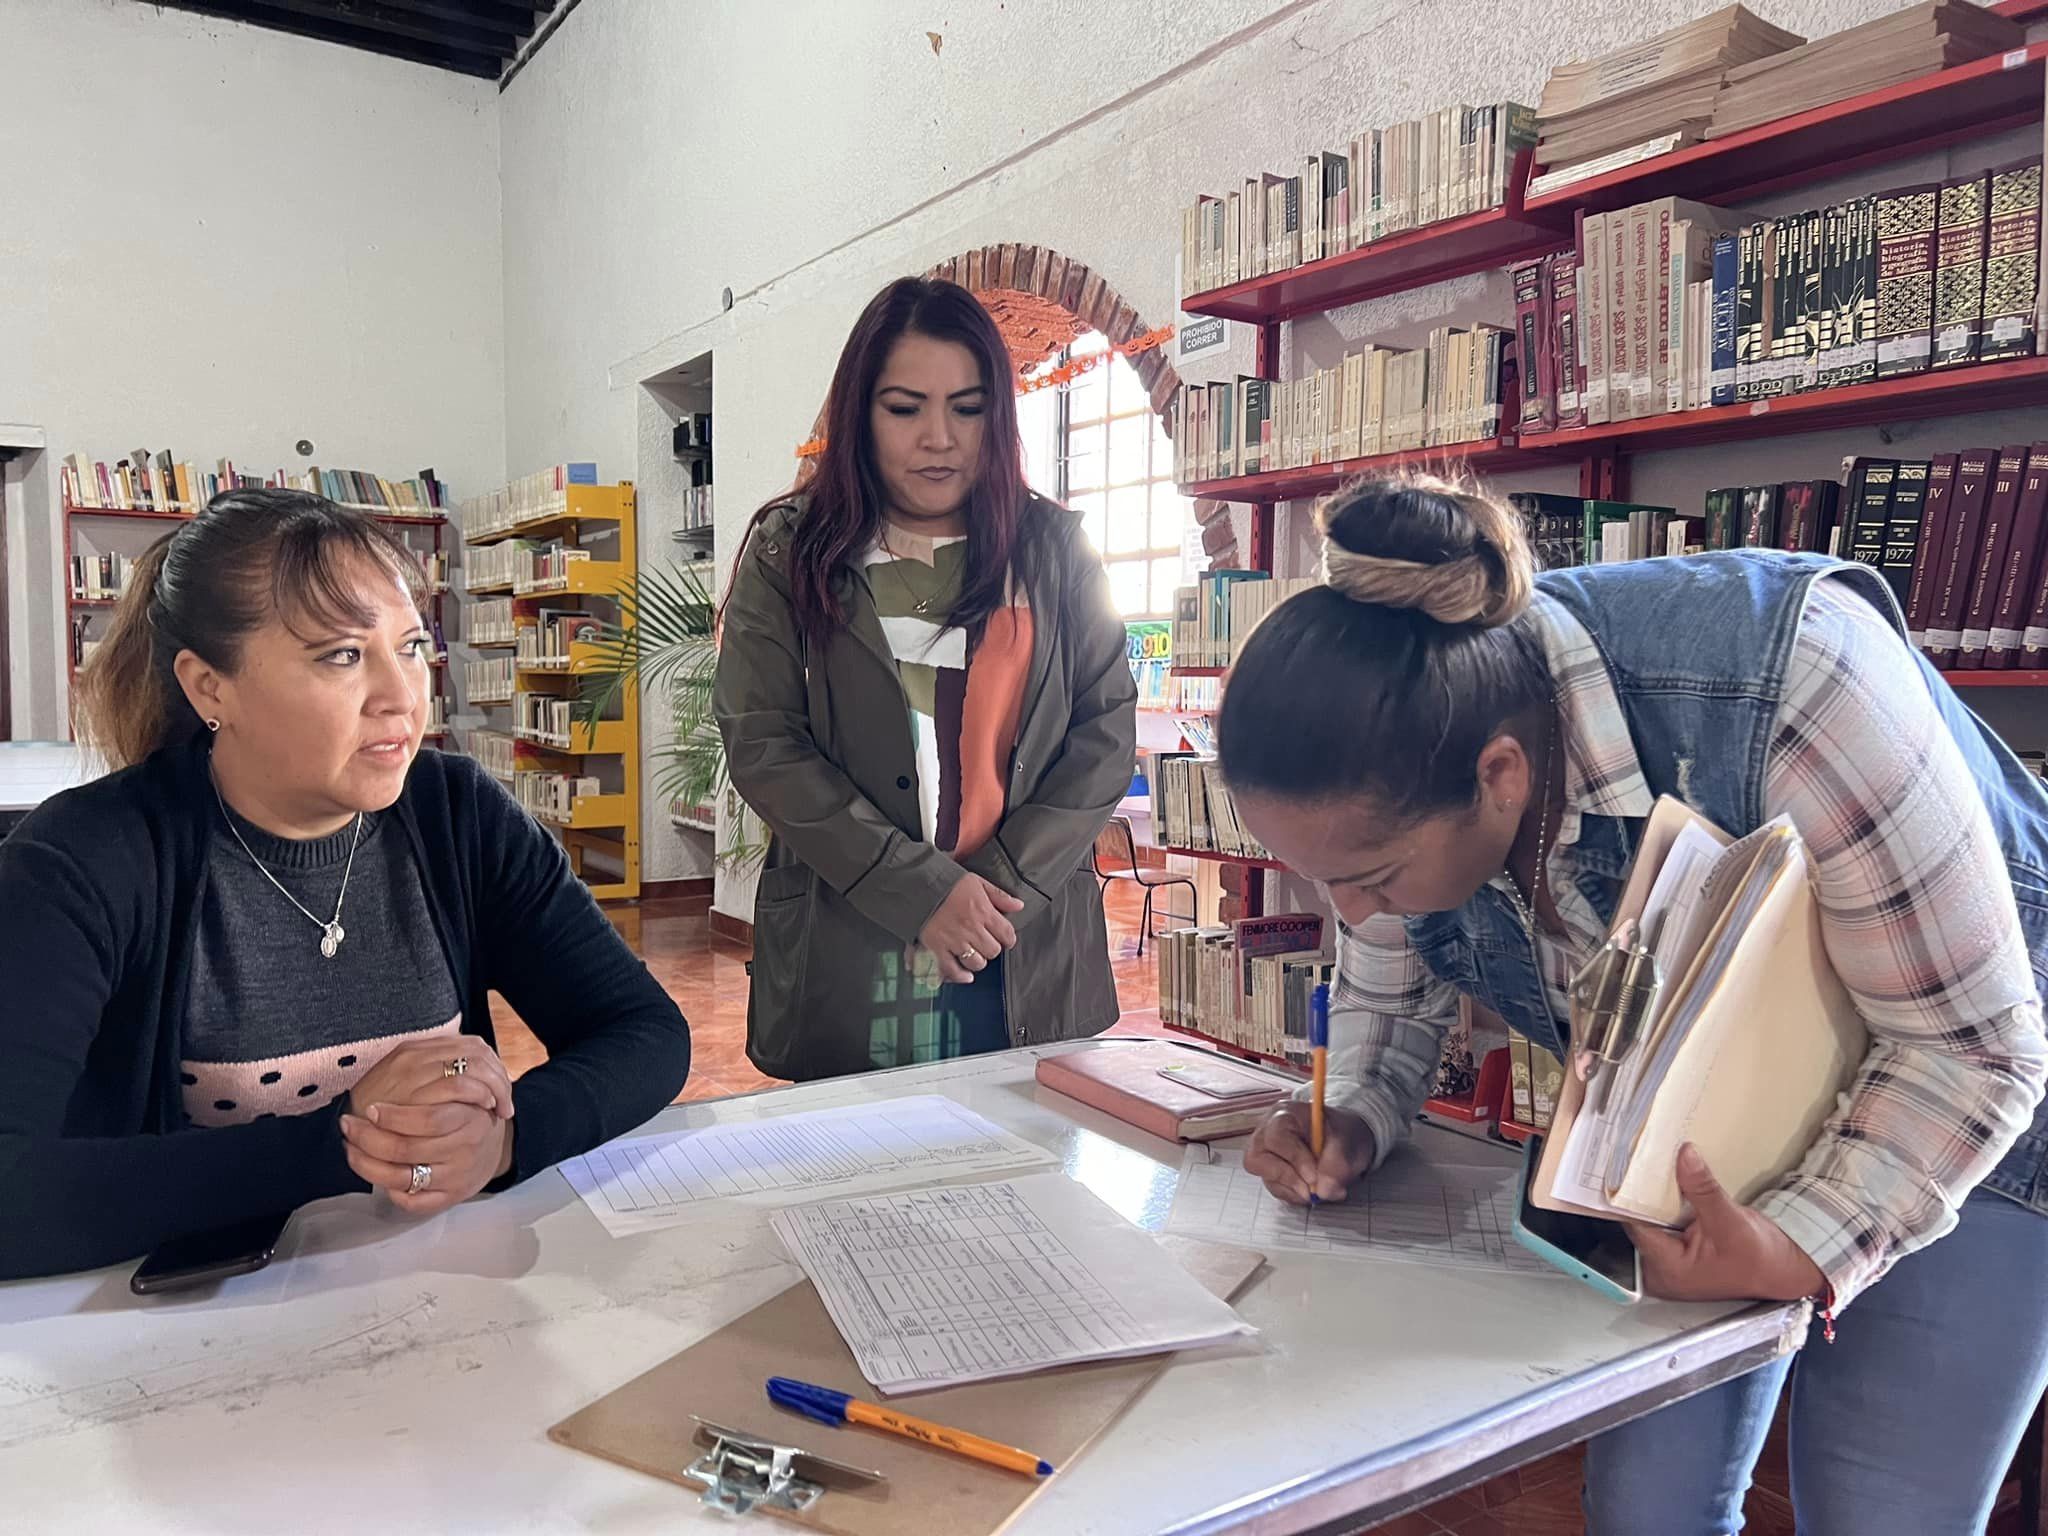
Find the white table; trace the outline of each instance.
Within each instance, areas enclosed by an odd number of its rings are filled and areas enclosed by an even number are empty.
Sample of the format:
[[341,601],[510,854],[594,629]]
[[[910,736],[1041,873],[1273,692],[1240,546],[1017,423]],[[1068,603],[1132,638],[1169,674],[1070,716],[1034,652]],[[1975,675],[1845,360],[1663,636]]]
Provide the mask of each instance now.
[[[672,1531],[714,1528],[691,1493],[547,1442],[547,1427],[799,1279],[760,1213],[732,1212],[704,1225],[614,1241],[552,1171],[513,1191],[414,1225],[362,1195],[302,1211],[272,1267],[186,1300],[138,1301],[126,1289],[129,1267],[0,1288],[0,1530],[123,1532]],[[1109,1432],[1047,1488],[1014,1529],[1023,1536],[1357,1529],[1785,1354],[1804,1335],[1804,1308],[1615,1307],[1572,1281],[1277,1253],[1236,1303],[1262,1333],[1256,1343],[1181,1357]],[[1157,1228],[1172,1202],[1181,1150],[1034,1085],[1033,1049],[670,1109],[657,1126],[704,1124],[919,1092],[944,1092],[1059,1154],[1066,1171],[1132,1220]],[[1098,1041],[1051,1050],[1127,1048]]]
[[25,812],[33,809],[48,797],[86,781],[89,776],[83,752],[74,744],[66,742],[0,742],[0,812]]

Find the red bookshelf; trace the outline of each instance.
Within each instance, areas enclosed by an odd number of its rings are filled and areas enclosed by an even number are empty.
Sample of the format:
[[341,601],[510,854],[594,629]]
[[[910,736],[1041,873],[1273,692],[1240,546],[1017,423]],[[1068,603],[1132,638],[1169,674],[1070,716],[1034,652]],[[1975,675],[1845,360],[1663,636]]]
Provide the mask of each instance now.
[[2014,21],[2027,22],[2038,20],[2048,20],[2048,0],[1999,0],[1987,8]]
[[2048,687],[2048,670],[1953,669],[1943,671],[1941,675],[1955,688],[1983,688]]
[[1254,869],[1274,871],[1284,870],[1286,866],[1274,860],[1233,855],[1216,851],[1161,844],[1160,851],[1164,853],[1178,855],[1204,861],[1239,865]]
[[1410,466],[1433,468],[1461,464],[1472,469],[1497,469],[1579,457],[1577,445],[1555,446],[1558,434],[1518,441],[1512,436],[1394,453],[1197,483],[1184,488],[1185,495],[1215,500],[1260,503],[1312,498],[1330,492],[1355,475]]
[[1220,667],[1173,666],[1169,670],[1169,676],[1184,678],[1219,678],[1225,675],[1227,669]]
[[1568,232],[1575,211],[1603,212],[1665,195],[1740,201],[1783,188],[1830,177],[2041,119],[2048,42],[2037,44],[1822,106],[1711,141],[1681,149],[1526,200],[1526,214]]
[[1167,1023],[1162,1020],[1159,1028],[1169,1032],[1201,1040],[1205,1045],[1221,1053],[1241,1060],[1279,1067],[1298,1076],[1302,1074],[1302,1066],[1283,1057],[1261,1052],[1224,1041],[1203,1031],[1177,1024]]

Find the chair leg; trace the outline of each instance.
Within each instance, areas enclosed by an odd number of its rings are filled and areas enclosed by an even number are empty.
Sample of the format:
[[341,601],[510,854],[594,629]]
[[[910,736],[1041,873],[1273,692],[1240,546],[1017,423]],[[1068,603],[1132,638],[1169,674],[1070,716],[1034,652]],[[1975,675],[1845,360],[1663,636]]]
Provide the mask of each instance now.
[[1137,951],[1137,956],[1142,959],[1146,940],[1151,930],[1151,918],[1153,903],[1153,888],[1148,885],[1143,888],[1145,892],[1141,912],[1141,920]]

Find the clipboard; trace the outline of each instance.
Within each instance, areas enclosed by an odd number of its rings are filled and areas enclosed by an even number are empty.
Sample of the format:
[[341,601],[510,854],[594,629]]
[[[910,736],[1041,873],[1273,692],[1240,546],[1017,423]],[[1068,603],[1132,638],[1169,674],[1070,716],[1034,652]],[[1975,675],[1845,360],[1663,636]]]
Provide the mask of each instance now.
[[[1742,928],[1725,914],[1682,978],[1644,973],[1642,944],[1619,941],[1623,925],[1640,917],[1665,858],[1687,824],[1700,826],[1725,848],[1736,841],[1682,803],[1665,795],[1655,803],[1615,912],[1616,933],[1572,984],[1572,1054],[1587,1050],[1610,1064],[1651,1046],[1644,1027],[1659,1005],[1698,991],[1698,1012],[1629,1147],[1628,1172],[1606,1197],[1634,1219],[1675,1228],[1690,1214],[1675,1181],[1678,1146],[1693,1141],[1735,1200],[1746,1203],[1783,1176],[1812,1144],[1868,1048],[1867,1029],[1827,956],[1803,844],[1788,826],[1775,831],[1783,864]],[[1612,1220],[1616,1214],[1575,1203],[1556,1192],[1560,1165],[1589,1088],[1569,1057],[1564,1087],[1529,1186],[1530,1201],[1545,1209]],[[1726,938],[1732,956],[1711,989],[1703,992],[1706,949]]]
[[[826,1426],[772,1407],[764,1390],[769,1376],[788,1376],[868,1397],[872,1395],[812,1283],[804,1280],[549,1429],[550,1440],[664,1479],[737,1513],[728,1496],[740,1489],[747,1519],[765,1516],[830,1536],[987,1536],[1004,1528],[1049,1479],[1031,1479],[872,1429]],[[1171,1363],[1171,1354],[1083,1363],[1011,1378],[888,1398],[890,1408],[1028,1448],[1064,1469]],[[1157,1239],[1202,1286],[1227,1302],[1264,1264],[1255,1251],[1167,1235]],[[780,1475],[781,1498],[766,1487]]]

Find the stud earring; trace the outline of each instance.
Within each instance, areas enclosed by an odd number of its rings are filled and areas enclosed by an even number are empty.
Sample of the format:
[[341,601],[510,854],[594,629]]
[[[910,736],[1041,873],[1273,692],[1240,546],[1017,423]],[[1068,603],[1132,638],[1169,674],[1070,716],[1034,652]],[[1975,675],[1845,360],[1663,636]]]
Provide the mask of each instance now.
[[221,728],[221,722],[218,718],[207,717],[204,722],[209,732],[218,733]]

